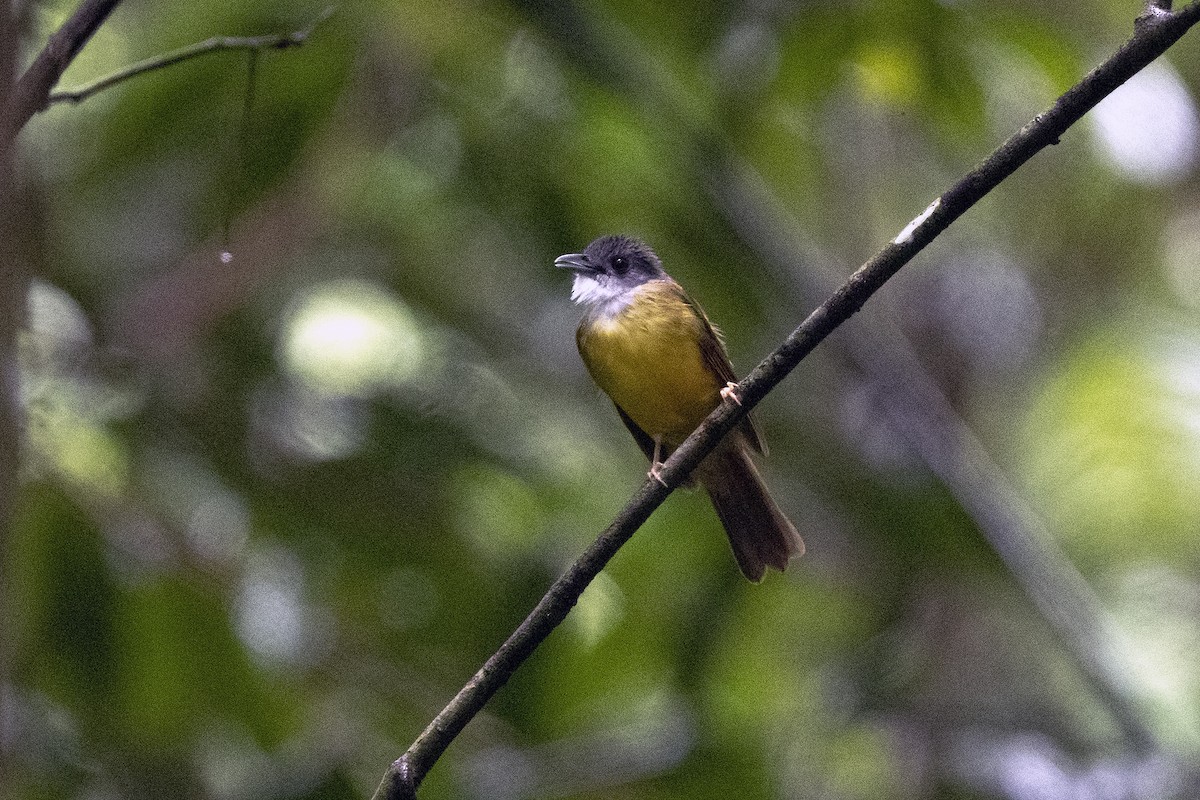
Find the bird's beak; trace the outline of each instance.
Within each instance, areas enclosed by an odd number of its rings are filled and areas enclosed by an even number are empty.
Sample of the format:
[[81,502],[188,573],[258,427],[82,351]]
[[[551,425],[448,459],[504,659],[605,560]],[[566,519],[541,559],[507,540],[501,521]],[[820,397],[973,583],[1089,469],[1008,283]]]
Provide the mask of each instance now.
[[586,254],[580,253],[562,255],[555,259],[554,263],[556,267],[568,269],[583,273],[593,273],[597,271]]

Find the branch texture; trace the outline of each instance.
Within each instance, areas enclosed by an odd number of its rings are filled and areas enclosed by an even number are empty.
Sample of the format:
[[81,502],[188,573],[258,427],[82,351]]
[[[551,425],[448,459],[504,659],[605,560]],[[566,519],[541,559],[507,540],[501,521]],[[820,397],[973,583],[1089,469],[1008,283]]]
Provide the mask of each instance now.
[[[895,238],[856,272],[740,383],[742,405],[724,403],[671,455],[660,472],[668,487],[678,486],[726,434],[827,336],[860,309],[880,287],[953,222],[1039,151],[1055,142],[1092,107],[1169,48],[1200,19],[1200,0],[1175,13],[1163,12],[1140,16],[1133,36],[1110,57],[1004,143],[983,162],[936,199]],[[590,582],[667,496],[671,490],[648,479],[609,527],[554,584],[519,627],[389,769],[376,792],[376,800],[412,799],[423,777],[463,728],[567,614]]]

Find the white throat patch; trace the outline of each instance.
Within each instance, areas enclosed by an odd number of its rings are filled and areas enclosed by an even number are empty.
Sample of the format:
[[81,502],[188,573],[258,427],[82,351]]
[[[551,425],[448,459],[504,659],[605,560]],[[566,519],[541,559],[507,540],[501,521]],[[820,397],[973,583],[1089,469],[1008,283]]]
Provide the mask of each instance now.
[[637,288],[630,288],[599,281],[585,274],[576,274],[573,281],[571,299],[577,304],[593,307],[602,315],[609,317],[616,315],[632,300]]

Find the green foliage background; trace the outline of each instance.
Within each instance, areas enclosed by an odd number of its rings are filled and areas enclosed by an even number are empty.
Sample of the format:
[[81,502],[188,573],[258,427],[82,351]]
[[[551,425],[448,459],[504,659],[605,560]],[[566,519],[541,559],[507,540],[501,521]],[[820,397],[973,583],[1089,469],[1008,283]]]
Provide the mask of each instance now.
[[[29,414],[27,475],[8,559],[14,677],[0,735],[10,770],[3,798],[343,798],[368,796],[386,767],[516,625],[548,585],[620,508],[645,474],[641,456],[574,354],[575,310],[552,258],[617,230],[643,236],[722,327],[743,371],[768,352],[822,299],[816,288],[849,274],[948,185],[1125,39],[1141,6],[1131,1],[887,0],[696,4],[364,1],[342,4],[302,48],[261,55],[246,124],[247,59],[220,54],[155,73],[35,118],[21,137],[35,275],[22,375]],[[1161,105],[1117,114],[1126,131],[1151,131],[1147,168],[1114,157],[1091,117],[963,218],[773,393],[758,412],[773,450],[764,472],[806,537],[810,554],[757,587],[743,582],[703,495],[674,495],[587,592],[571,616],[453,746],[422,787],[423,798],[1158,798],[1191,796],[1186,772],[1200,751],[1200,234],[1194,95],[1200,76],[1200,38],[1193,32],[1172,50],[1147,96]],[[905,336],[923,374],[934,382],[1094,592],[1111,625],[1097,656],[1122,677],[1162,749],[1149,755],[1133,747],[1072,656],[989,547],[976,518],[921,460],[889,381],[861,358],[862,342]],[[296,31],[322,12],[318,2],[155,3],[124,2],[65,76],[68,87],[209,35]],[[30,56],[74,5],[37,1],[23,7]],[[783,269],[731,221],[741,213],[795,259]],[[1172,112],[1191,122],[1181,150],[1169,150]]]

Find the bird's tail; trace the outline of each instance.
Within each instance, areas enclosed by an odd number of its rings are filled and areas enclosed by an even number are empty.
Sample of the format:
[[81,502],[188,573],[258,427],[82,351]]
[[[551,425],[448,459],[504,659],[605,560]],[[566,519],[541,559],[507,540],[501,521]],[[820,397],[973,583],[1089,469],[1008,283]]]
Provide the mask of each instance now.
[[772,499],[744,444],[721,447],[709,456],[697,471],[697,476],[706,490],[727,533],[736,559],[743,574],[754,583],[761,580],[767,566],[783,572],[791,557],[802,555],[806,547],[797,530]]

